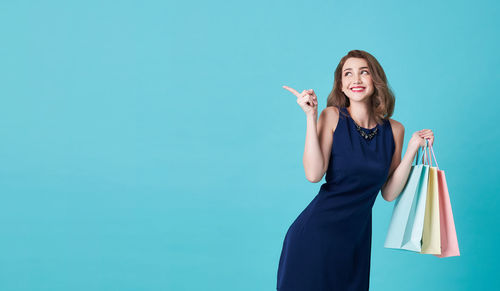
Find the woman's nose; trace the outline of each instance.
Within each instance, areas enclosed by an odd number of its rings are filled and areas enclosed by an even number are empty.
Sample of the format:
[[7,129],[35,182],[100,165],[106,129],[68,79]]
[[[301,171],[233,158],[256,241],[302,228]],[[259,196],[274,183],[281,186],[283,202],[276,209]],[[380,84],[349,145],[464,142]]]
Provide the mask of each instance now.
[[355,79],[356,83],[359,83],[361,79],[360,75],[356,75]]

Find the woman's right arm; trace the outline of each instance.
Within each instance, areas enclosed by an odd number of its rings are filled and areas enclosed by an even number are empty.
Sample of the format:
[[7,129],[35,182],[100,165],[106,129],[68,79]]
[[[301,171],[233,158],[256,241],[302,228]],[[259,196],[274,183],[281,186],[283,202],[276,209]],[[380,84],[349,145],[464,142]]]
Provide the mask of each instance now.
[[321,181],[328,167],[333,140],[333,133],[335,130],[338,120],[338,108],[331,106],[323,110],[320,115],[319,120],[316,125],[316,117],[311,114],[307,114],[307,125],[305,146],[303,158],[303,162],[306,178],[311,182],[316,183]]
[[321,181],[328,167],[333,139],[333,133],[336,127],[338,120],[338,109],[332,106],[324,108],[317,123],[317,97],[315,93],[312,89],[302,91],[300,94],[294,89],[287,86],[282,87],[294,94],[297,98],[297,102],[306,114],[307,123],[305,147],[303,158],[303,162],[306,178],[311,182],[315,183]]

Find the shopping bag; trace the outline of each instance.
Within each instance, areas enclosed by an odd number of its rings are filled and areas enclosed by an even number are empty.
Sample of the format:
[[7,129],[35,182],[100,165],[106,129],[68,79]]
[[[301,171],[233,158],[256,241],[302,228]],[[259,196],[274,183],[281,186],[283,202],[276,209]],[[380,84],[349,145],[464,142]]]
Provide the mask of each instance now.
[[[432,157],[426,154],[425,156],[429,159],[428,188],[427,186],[427,199],[425,207],[425,213],[422,239],[421,254],[434,254],[441,255],[440,223],[439,202],[438,180],[437,167],[432,166]],[[428,147],[424,150],[429,150]]]
[[[419,252],[421,249],[421,241],[424,219],[427,188],[429,166],[424,164],[419,164],[419,159],[420,147],[417,153],[416,163],[411,168],[407,182],[399,196],[396,199],[384,247],[389,248],[399,249]],[[428,152],[424,149],[424,157]],[[427,139],[425,147],[427,149]]]
[[[423,171],[421,179],[411,211],[410,210],[409,220],[401,248],[404,249],[417,252],[420,252],[422,244],[421,245],[424,222],[426,207],[428,189],[429,165],[425,163],[425,159],[426,155],[424,155],[423,167]],[[426,142],[426,146],[428,145]]]
[[450,199],[445,174],[445,172],[439,168],[437,161],[435,157],[432,145],[430,145],[430,149],[433,157],[436,164],[437,172],[437,176],[439,196],[440,229],[441,247],[441,255],[434,254],[440,258],[455,256],[460,256],[460,254],[457,236],[454,221]]

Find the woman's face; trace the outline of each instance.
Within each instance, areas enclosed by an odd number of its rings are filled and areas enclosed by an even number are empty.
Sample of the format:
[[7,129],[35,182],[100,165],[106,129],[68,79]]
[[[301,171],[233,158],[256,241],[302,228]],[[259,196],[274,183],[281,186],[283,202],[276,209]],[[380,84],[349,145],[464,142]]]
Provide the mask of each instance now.
[[[371,71],[369,71],[368,65],[366,60],[362,58],[351,58],[353,57],[347,59],[343,66],[342,71],[342,90],[347,97],[352,101],[359,102],[364,102],[368,101],[374,90],[373,84],[371,76]],[[356,87],[363,87],[361,88],[354,88]]]

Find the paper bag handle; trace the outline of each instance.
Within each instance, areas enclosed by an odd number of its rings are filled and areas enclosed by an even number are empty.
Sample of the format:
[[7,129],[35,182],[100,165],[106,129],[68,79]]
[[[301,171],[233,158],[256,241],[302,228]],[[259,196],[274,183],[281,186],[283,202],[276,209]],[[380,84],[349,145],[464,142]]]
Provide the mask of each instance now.
[[[425,161],[427,161],[427,140],[426,138],[426,143],[424,147],[422,158],[422,164],[426,165],[425,164]],[[416,165],[420,164],[419,163],[419,158],[421,150],[422,147],[419,147],[417,152]]]
[[435,157],[435,156],[432,145],[433,144],[429,143],[429,149],[432,154],[433,159],[436,165],[436,168],[440,169],[439,168],[436,158]]

